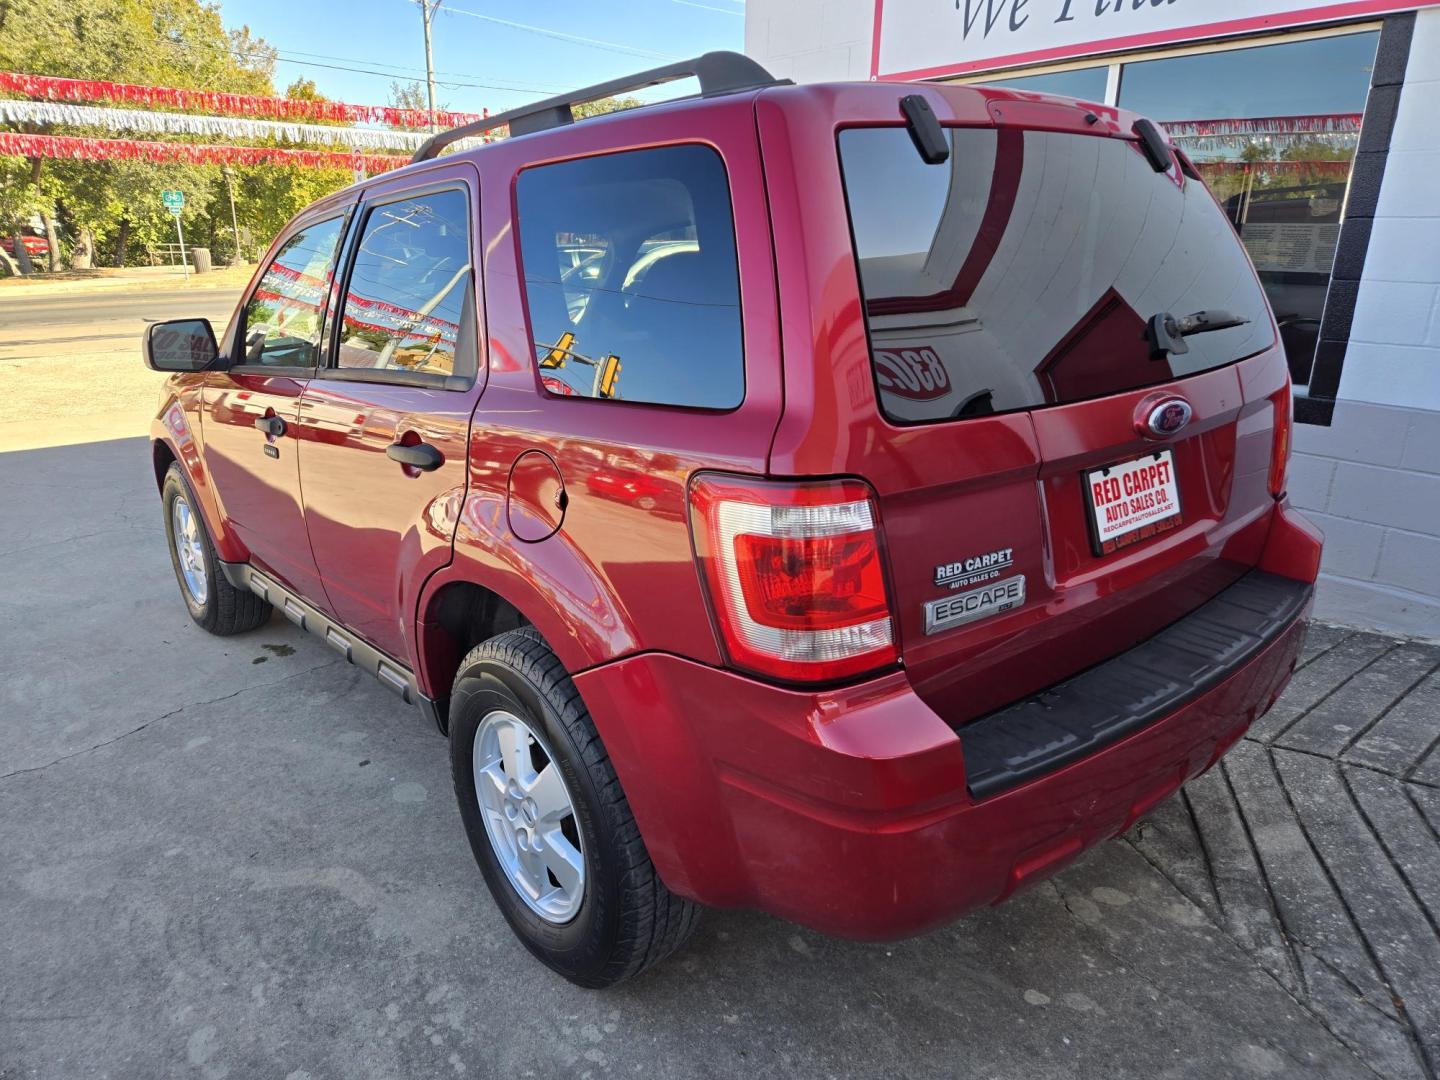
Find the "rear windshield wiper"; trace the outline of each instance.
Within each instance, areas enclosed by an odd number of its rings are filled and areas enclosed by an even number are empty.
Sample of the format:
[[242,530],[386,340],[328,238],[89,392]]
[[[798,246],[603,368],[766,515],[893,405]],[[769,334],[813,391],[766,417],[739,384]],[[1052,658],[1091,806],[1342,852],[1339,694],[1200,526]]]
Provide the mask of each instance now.
[[1190,351],[1183,338],[1195,334],[1206,333],[1246,325],[1251,321],[1221,308],[1197,312],[1177,318],[1168,312],[1161,312],[1151,317],[1146,326],[1145,336],[1155,356],[1170,354],[1179,355]]

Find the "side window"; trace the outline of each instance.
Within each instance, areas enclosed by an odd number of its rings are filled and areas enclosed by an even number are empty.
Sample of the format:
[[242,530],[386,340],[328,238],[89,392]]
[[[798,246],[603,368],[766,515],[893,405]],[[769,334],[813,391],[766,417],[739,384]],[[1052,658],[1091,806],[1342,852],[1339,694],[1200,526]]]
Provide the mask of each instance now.
[[536,359],[546,390],[564,395],[716,409],[736,408],[744,397],[743,349],[736,247],[727,177],[720,156],[708,147],[689,145],[617,153],[536,167],[521,173],[517,186],[518,224],[524,267],[524,286]]
[[337,365],[341,369],[365,369],[427,375],[473,377],[476,372],[475,317],[470,256],[468,199],[462,190],[449,189],[375,206],[368,212],[350,274],[343,309]]
[[316,363],[321,332],[320,310],[334,271],[334,257],[344,218],[336,217],[306,227],[287,240],[265,271],[246,304],[243,321],[244,363],[283,367],[312,367]]

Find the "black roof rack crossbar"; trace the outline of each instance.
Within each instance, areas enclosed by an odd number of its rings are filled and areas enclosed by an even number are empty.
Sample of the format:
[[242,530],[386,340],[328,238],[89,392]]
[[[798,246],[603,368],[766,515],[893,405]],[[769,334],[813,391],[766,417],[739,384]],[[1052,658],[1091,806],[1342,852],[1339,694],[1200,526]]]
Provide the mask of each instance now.
[[757,62],[741,54],[729,51],[715,51],[697,57],[615,79],[520,107],[436,134],[423,143],[411,159],[412,163],[433,159],[446,147],[457,141],[481,135],[508,124],[511,136],[527,134],[573,123],[572,106],[606,98],[693,76],[700,82],[701,96],[707,97],[768,86],[788,84],[789,80],[777,80]]

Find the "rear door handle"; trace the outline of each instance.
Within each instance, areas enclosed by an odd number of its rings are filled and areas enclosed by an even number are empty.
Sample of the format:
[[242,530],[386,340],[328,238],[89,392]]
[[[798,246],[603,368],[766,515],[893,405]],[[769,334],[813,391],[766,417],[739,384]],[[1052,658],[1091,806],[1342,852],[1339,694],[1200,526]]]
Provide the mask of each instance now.
[[423,471],[431,471],[438,468],[443,462],[443,456],[437,448],[429,444],[423,443],[412,445],[394,443],[387,447],[387,456],[393,460],[410,467]]
[[283,419],[278,416],[273,415],[255,418],[254,427],[272,437],[277,438],[283,436],[286,430],[286,425]]

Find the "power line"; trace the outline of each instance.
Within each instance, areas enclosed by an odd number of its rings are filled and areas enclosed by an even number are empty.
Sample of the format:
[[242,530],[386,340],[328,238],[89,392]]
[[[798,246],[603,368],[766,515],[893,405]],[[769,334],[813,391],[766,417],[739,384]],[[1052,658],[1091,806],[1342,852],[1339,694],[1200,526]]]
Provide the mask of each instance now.
[[[559,91],[538,87],[524,87],[461,81],[447,81],[437,80],[437,84],[449,89],[474,88],[521,93],[558,93]],[[276,62],[372,75],[394,80],[397,73],[309,61],[296,60],[278,57]]]
[[[361,67],[324,63],[314,60],[293,59],[283,54],[281,50],[275,49],[274,62],[372,75],[393,80],[404,74],[421,74],[415,69],[405,69],[387,72]],[[559,93],[555,89],[534,85],[494,84],[469,81],[445,81],[440,84],[450,89],[473,88],[522,93]],[[253,54],[227,47],[194,42],[184,42],[162,37],[157,39],[161,43],[188,50],[206,50],[227,54],[239,60],[255,61]],[[327,54],[294,53],[305,56],[324,56]],[[330,59],[346,60],[351,58],[331,57]],[[370,61],[354,61],[358,63],[381,63]]]
[[513,21],[489,15],[452,7],[440,9],[445,13],[470,17],[515,29],[590,47],[631,55],[660,59],[679,59],[675,55],[562,32],[543,27]]
[[[409,75],[418,76],[423,74],[423,69],[390,64],[367,59],[320,54],[296,50],[282,50],[276,49],[277,53],[282,53],[289,57],[310,57],[326,60],[369,65],[373,67],[394,69],[397,75]],[[485,88],[522,90],[533,89],[539,92],[557,92],[551,89],[533,84],[518,83],[511,86],[486,86]],[[435,74],[470,79],[472,72],[444,71],[436,69]],[[480,87],[486,84],[472,84]]]
[[671,2],[685,6],[744,18],[745,13],[743,9],[724,8],[703,3],[699,3],[694,0],[671,0]]

